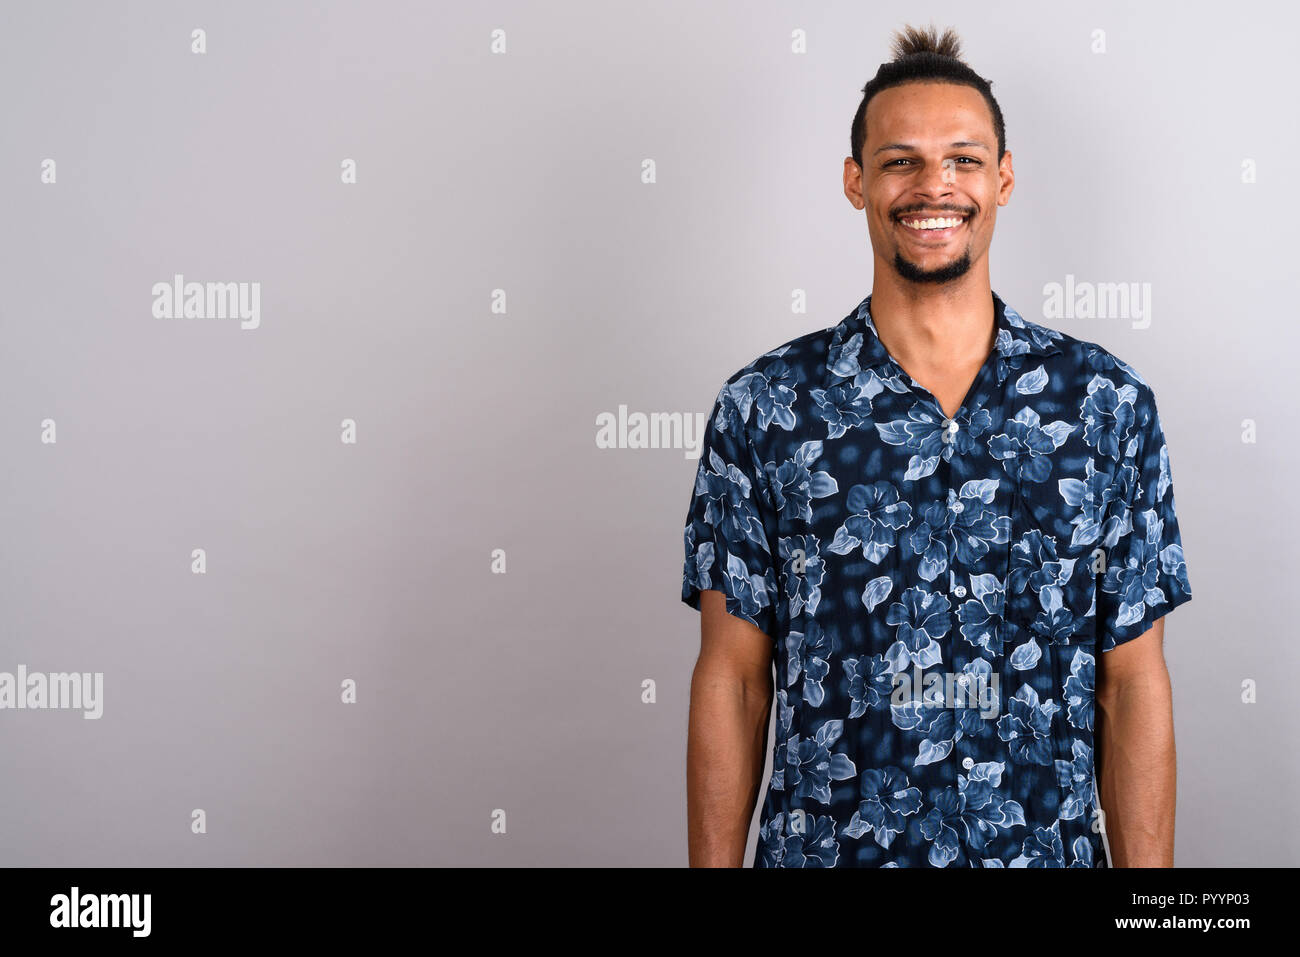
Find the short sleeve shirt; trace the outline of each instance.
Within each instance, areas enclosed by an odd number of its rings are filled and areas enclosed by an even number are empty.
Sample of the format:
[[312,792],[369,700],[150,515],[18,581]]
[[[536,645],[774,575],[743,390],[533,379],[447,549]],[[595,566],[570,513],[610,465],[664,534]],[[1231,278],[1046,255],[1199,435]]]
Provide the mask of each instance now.
[[1175,512],[1169,453],[1151,389],[1135,370],[1100,346],[1025,320],[994,293],[996,343],[953,417],[896,362],[878,338],[868,297],[837,325],[793,339],[736,371],[718,392],[707,426],[684,531],[683,601],[698,610],[702,589],[722,592],[728,613],[752,623],[772,640],[776,679],[776,736],[755,854],[755,866],[1104,867],[1094,766],[1096,656],[1136,637],[1192,595]]

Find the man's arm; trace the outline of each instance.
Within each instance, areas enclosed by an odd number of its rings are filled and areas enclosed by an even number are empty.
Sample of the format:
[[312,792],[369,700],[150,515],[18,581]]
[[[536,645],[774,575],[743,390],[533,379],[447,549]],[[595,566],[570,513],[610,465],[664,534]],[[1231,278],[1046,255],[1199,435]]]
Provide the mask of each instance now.
[[1102,653],[1096,688],[1098,759],[1098,786],[1112,862],[1116,867],[1173,867],[1176,767],[1171,686],[1163,655],[1164,618],[1160,618],[1142,635]]
[[749,827],[761,784],[773,690],[772,639],[753,624],[726,613],[725,596],[717,590],[700,592],[701,650],[692,675],[687,754],[687,795],[689,862],[691,867],[742,866]]

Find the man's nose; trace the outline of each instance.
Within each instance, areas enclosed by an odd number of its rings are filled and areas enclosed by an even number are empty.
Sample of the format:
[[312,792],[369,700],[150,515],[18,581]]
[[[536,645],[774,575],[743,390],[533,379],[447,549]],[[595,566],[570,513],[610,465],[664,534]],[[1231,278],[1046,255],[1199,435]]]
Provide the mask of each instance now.
[[923,171],[917,186],[919,191],[931,196],[937,196],[949,194],[953,191],[956,182],[955,165],[950,159],[938,162],[927,164]]

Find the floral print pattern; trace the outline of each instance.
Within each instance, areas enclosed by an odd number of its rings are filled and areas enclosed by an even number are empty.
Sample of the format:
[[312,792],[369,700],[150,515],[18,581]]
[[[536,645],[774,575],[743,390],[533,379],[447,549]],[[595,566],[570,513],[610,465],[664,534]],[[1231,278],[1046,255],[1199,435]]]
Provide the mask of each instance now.
[[878,337],[867,298],[837,325],[790,340],[734,373],[717,392],[684,528],[683,601],[698,609],[702,589],[722,592],[728,613],[750,622],[771,639],[777,680],[773,773],[764,798],[755,866],[1105,867],[1094,767],[1094,681],[1097,656],[1135,638],[1191,595],[1175,511],[1169,454],[1152,390],[1134,369],[1100,346],[1025,320],[994,293],[996,344],[953,417],[890,356]]

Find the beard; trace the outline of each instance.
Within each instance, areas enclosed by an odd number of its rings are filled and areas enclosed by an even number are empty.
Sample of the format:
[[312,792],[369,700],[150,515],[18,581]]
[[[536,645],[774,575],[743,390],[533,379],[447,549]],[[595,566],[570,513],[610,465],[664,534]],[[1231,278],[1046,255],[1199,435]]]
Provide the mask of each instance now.
[[969,250],[964,250],[961,255],[949,263],[936,269],[926,270],[905,259],[896,250],[893,266],[899,276],[906,280],[917,283],[940,284],[950,282],[965,275],[971,267],[971,259]]

